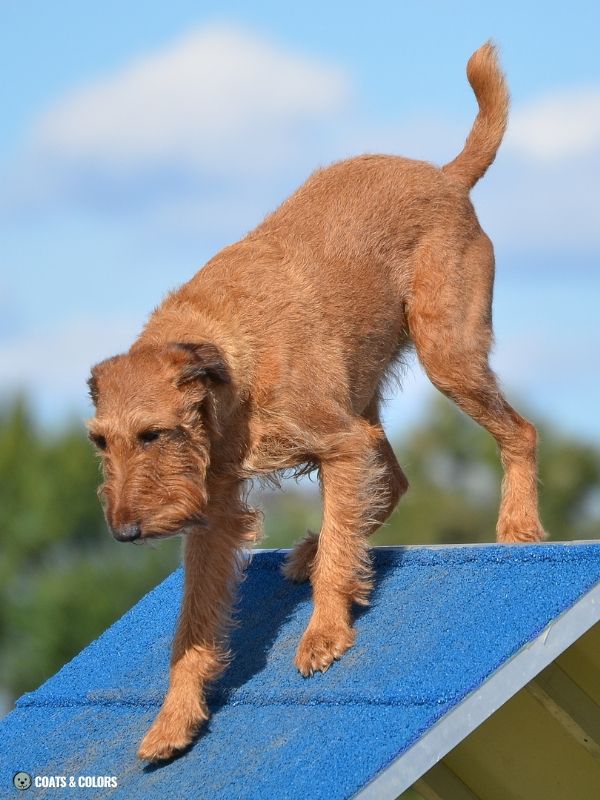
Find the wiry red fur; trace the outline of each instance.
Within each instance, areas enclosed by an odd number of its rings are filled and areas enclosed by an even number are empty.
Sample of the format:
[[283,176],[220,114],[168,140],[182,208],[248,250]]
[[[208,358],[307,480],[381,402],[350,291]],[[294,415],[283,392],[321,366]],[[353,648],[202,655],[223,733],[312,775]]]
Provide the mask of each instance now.
[[185,531],[185,595],[173,652],[169,690],[163,707],[139,749],[142,759],[166,759],[189,744],[207,714],[203,688],[221,672],[227,660],[224,632],[229,618],[240,547],[259,536],[259,516],[244,503],[245,479],[305,465],[318,466],[323,496],[323,522],[319,536],[312,534],[292,552],[285,571],[292,580],[311,579],[316,607],[298,649],[295,663],[304,676],[326,668],[353,643],[351,603],[367,603],[372,583],[367,540],[387,518],[408,485],[380,423],[381,387],[412,343],[432,382],[496,437],[505,471],[497,533],[499,541],[538,541],[544,533],[537,512],[535,428],[508,405],[488,364],[494,260],[492,246],[479,224],[467,192],[493,161],[506,125],[508,92],[489,43],[471,57],[467,74],[479,100],[480,112],[462,153],[444,168],[393,156],[362,156],[320,170],[242,241],[222,250],[196,276],[162,302],[129,352],[94,367],[90,385],[98,409],[89,430],[103,450],[105,515],[116,535],[136,533],[140,539]]

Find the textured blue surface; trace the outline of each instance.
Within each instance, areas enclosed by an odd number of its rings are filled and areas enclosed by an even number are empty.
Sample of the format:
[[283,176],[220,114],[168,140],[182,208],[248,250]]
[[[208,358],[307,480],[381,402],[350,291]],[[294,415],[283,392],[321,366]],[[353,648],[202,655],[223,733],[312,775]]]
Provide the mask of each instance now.
[[[233,663],[211,694],[212,717],[204,733],[185,756],[158,768],[145,766],[136,760],[136,746],[156,713],[167,685],[170,643],[180,603],[182,574],[177,571],[43,686],[18,700],[17,709],[0,723],[1,757],[0,796],[16,796],[11,776],[21,769],[34,775],[117,776],[118,789],[85,789],[85,797],[162,798],[349,798],[406,749],[434,723],[600,579],[600,546],[591,544],[380,550],[373,551],[378,581],[371,607],[359,614],[357,645],[325,674],[303,680],[293,667],[293,653],[311,612],[309,588],[290,585],[280,576],[281,553],[256,554],[240,589],[239,622],[232,639]],[[26,797],[57,797],[57,790],[31,788]]]

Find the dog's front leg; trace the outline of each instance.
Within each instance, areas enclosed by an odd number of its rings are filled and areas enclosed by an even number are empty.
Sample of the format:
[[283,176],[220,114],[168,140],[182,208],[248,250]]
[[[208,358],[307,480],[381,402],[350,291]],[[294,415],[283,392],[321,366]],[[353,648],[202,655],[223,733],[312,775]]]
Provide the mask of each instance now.
[[152,761],[168,759],[191,744],[202,723],[209,717],[205,696],[205,686],[222,672],[226,665],[225,634],[230,615],[238,568],[239,548],[245,542],[256,539],[258,531],[258,514],[242,506],[238,491],[222,494],[217,502],[212,501],[208,511],[209,527],[194,529],[187,534],[184,553],[185,585],[181,614],[173,645],[169,686],[162,708],[140,746],[138,754],[140,758]]
[[316,553],[310,573],[314,599],[314,612],[297,650],[295,662],[298,669],[306,677],[317,671],[324,671],[354,643],[355,635],[352,628],[351,611],[352,603],[367,604],[372,581],[368,551],[367,538],[374,525],[380,521],[382,508],[390,506],[384,478],[385,467],[378,455],[382,431],[362,420],[358,421],[341,435],[333,453],[321,462],[320,468],[323,496],[323,520]]

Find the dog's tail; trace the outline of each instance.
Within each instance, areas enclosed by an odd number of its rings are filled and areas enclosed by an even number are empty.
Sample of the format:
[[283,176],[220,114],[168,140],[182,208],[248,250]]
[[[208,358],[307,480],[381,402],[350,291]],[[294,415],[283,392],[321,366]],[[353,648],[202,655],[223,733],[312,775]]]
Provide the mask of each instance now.
[[507,126],[509,99],[508,89],[497,59],[495,47],[492,42],[487,42],[472,55],[467,66],[467,77],[479,103],[479,111],[462,151],[457,157],[442,168],[445,173],[471,189],[483,175],[494,160]]

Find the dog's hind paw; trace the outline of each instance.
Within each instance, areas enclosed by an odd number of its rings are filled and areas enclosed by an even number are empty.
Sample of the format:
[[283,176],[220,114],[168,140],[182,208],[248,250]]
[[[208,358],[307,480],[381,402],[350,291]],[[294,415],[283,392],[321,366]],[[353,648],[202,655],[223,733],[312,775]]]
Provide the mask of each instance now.
[[535,543],[543,541],[548,538],[548,534],[539,523],[535,525],[518,527],[512,526],[506,530],[499,527],[497,534],[497,541],[500,543],[512,544],[523,543]]
[[311,571],[317,551],[319,538],[317,534],[309,530],[306,537],[297,543],[287,557],[285,562],[282,567],[282,572],[285,578],[296,583],[303,583],[310,579]]

